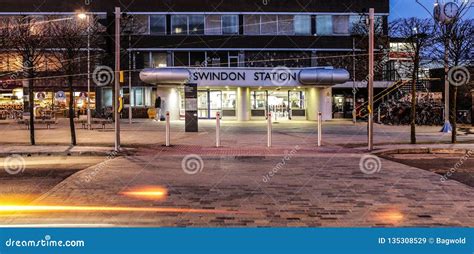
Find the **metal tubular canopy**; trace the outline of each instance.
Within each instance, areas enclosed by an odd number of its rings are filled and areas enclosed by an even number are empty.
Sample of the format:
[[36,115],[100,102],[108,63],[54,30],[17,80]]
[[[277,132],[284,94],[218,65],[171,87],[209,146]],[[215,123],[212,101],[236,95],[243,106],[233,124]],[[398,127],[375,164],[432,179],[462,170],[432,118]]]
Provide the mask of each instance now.
[[300,71],[299,76],[299,80],[302,84],[306,85],[325,84],[339,84],[344,83],[349,80],[350,76],[348,71],[344,69],[329,69],[315,68],[313,69],[304,69]]
[[140,72],[140,78],[143,82],[151,84],[160,83],[168,83],[179,84],[186,83],[190,78],[191,74],[189,70],[185,68],[152,68],[146,69]]

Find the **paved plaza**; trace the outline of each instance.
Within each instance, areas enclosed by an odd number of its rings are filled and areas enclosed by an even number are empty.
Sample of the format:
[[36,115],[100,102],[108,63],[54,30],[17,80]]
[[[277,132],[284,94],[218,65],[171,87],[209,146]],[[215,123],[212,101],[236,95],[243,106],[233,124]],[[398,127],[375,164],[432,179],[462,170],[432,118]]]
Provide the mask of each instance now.
[[[370,155],[365,148],[365,125],[361,123],[354,124],[344,121],[329,121],[324,124],[323,147],[316,147],[316,123],[307,121],[274,123],[273,148],[266,148],[266,127],[263,121],[243,124],[236,122],[222,122],[222,148],[214,148],[214,121],[201,121],[199,133],[183,133],[183,123],[177,122],[172,123],[172,147],[164,147],[164,124],[151,121],[141,121],[131,125],[122,124],[122,142],[128,153],[99,155],[113,145],[113,129],[78,130],[79,146],[73,149],[95,151],[100,159],[56,185],[40,193],[26,205],[33,207],[67,207],[49,212],[33,210],[0,213],[0,225],[60,225],[208,227],[251,226],[267,227],[290,226],[368,227],[419,226],[474,226],[474,188],[454,180],[442,181],[439,174]],[[472,149],[474,136],[469,129],[459,137],[461,144],[451,145],[447,143],[450,137],[437,132],[438,127],[421,127],[417,138],[422,144],[414,146],[408,144],[409,138],[408,126],[376,126],[375,136],[377,151],[401,148],[441,148]],[[68,127],[60,124],[55,129],[38,131],[38,146],[45,151],[54,150],[57,154],[67,150]],[[9,125],[2,125],[2,154],[10,150],[23,153],[35,148],[28,146],[28,131]],[[158,185],[166,193],[160,200],[124,195],[129,189]],[[15,184],[22,179],[22,174],[1,176],[2,184]],[[39,155],[24,158],[27,162]],[[27,165],[25,171],[37,169]],[[375,162],[375,169],[369,165]]]

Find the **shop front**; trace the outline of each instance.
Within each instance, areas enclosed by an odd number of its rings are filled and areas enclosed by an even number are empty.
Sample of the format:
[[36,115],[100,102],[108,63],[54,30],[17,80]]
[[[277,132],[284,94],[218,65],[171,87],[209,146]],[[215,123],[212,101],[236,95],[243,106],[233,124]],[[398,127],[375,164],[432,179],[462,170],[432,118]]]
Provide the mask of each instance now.
[[157,85],[157,96],[161,97],[164,111],[169,111],[171,118],[175,120],[184,118],[185,104],[183,84],[197,84],[198,89],[197,96],[197,114],[200,119],[211,119],[216,117],[216,113],[220,112],[223,119],[245,121],[263,119],[270,113],[278,120],[289,120],[296,119],[317,120],[317,112],[322,112],[325,120],[332,118],[332,98],[331,89],[332,85],[346,82],[349,78],[349,74],[345,69],[322,68],[287,68],[283,67],[273,68],[180,68],[168,67],[164,68],[145,69],[140,74],[140,79],[146,83]]
[[[33,94],[34,102],[34,116],[37,118],[46,117],[51,118],[66,117],[68,116],[70,93],[60,89],[55,90],[48,88],[38,87]],[[6,87],[0,91],[0,119],[17,119],[21,118],[24,111],[24,103],[27,98],[22,87]],[[93,113],[95,111],[96,99],[95,92],[90,92],[90,99],[88,93],[79,91],[73,93],[73,103],[76,115],[87,114],[87,106],[90,102],[90,107]]]

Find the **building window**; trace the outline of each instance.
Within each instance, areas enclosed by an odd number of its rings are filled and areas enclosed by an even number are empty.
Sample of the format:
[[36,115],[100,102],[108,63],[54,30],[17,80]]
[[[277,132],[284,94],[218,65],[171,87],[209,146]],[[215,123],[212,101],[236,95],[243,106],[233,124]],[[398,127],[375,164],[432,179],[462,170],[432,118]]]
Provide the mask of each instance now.
[[294,18],[294,30],[296,35],[307,35],[311,34],[311,16],[307,15],[295,15]]
[[294,35],[294,16],[290,15],[279,15],[278,18],[278,35]]
[[349,16],[345,15],[336,15],[334,16],[333,17],[333,33],[336,34],[349,34]]
[[260,21],[261,27],[261,34],[264,35],[273,35],[277,34],[277,16],[275,15],[263,15],[259,18],[261,18],[261,23]]
[[161,35],[166,34],[166,16],[164,15],[150,15],[150,34],[157,34]]
[[204,34],[204,15],[191,15],[188,17],[189,29],[189,34]]
[[131,22],[125,23],[125,27],[124,30],[131,30],[133,34],[148,34],[149,32],[149,16],[147,15],[133,15],[133,22]]
[[188,32],[187,16],[185,15],[172,15],[171,18],[171,24],[172,34],[187,34]]
[[221,15],[207,15],[205,19],[206,26],[205,27],[205,34],[208,35],[221,35],[222,33],[222,28]]
[[326,35],[332,35],[333,31],[332,16],[330,15],[318,15],[320,16],[316,16],[316,25],[317,35],[321,36]]
[[152,59],[153,67],[167,67],[167,53],[157,52],[153,53],[152,54]]
[[142,52],[143,58],[143,64],[144,68],[146,68],[153,67],[151,62],[149,61],[151,60],[150,56],[151,52]]
[[260,33],[260,16],[258,15],[245,15],[244,18],[244,34],[247,35],[259,35]]
[[174,66],[189,66],[189,52],[174,52]]
[[151,106],[151,100],[152,88],[150,87],[133,87],[132,89],[131,102],[131,106],[134,107],[140,107]]
[[238,15],[223,15],[222,18],[222,33],[225,34],[238,34],[239,32],[239,22]]
[[222,91],[222,108],[224,109],[231,110],[235,110],[236,106],[236,91],[231,91],[229,90],[225,91],[226,90]]
[[201,67],[203,67],[207,66],[206,59],[206,53],[204,52],[190,52],[189,57],[190,55],[190,66]]

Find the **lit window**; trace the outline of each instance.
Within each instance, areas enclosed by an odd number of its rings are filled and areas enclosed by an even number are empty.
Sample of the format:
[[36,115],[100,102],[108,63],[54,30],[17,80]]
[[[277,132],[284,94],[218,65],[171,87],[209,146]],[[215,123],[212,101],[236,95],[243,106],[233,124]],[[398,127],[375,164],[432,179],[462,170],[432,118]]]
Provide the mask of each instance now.
[[189,34],[204,34],[204,15],[191,15],[188,17],[189,23]]
[[318,15],[320,16],[316,16],[316,28],[317,35],[332,35],[333,30],[332,17],[333,16],[327,15]]
[[172,34],[187,34],[187,16],[185,15],[172,15],[171,18],[172,30]]
[[238,15],[223,15],[222,18],[222,33],[225,34],[238,34],[239,32],[239,22]]
[[308,15],[295,15],[294,18],[294,26],[295,34],[298,35],[307,35],[311,34],[311,17]]

